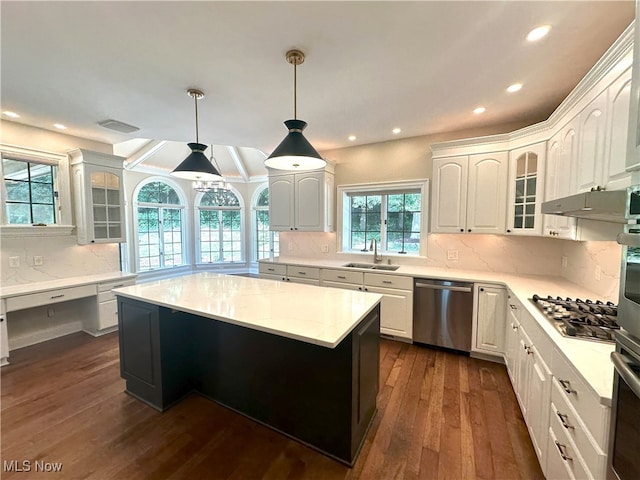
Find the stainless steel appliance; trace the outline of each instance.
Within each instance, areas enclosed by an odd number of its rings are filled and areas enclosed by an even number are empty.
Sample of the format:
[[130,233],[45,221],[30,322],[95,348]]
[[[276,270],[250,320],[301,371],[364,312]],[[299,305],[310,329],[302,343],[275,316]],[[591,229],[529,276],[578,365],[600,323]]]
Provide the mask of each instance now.
[[545,202],[541,204],[541,212],[544,214],[550,214],[604,221],[616,223],[627,223],[625,212],[627,191],[623,190],[605,191],[607,190],[593,190],[589,192],[585,192],[566,197]]
[[473,283],[426,279],[415,279],[414,286],[413,335],[414,342],[467,352],[471,351],[473,305]]
[[[617,241],[623,246],[620,282],[619,313],[620,317],[619,324],[631,334],[640,338],[640,224],[629,224],[625,226],[625,233],[618,234]],[[627,219],[631,222],[637,222],[640,217],[640,186],[628,188]]]
[[640,344],[640,340],[622,330],[616,334],[616,351],[610,355],[615,369],[611,424],[608,461],[609,465],[609,478],[617,480],[637,480],[640,476]]
[[620,328],[617,322],[618,316],[618,308],[613,302],[607,302],[586,300],[547,296],[546,299],[535,294],[531,300],[554,324],[557,330],[564,336],[611,343],[615,342],[614,333]]

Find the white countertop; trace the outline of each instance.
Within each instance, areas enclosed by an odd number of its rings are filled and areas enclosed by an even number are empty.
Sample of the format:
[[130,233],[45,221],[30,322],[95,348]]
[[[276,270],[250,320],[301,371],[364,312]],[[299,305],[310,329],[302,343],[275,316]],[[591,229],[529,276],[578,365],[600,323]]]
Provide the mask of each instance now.
[[112,290],[118,295],[277,335],[331,348],[337,346],[351,331],[382,299],[382,295],[349,290],[333,289],[307,285],[204,272]]
[[615,350],[615,345],[573,338],[563,337],[544,314],[543,315],[529,299],[535,294],[546,297],[548,295],[556,296],[617,302],[617,298],[604,298],[596,292],[590,291],[561,277],[511,274],[507,273],[403,265],[397,271],[386,271],[343,267],[349,260],[322,260],[281,257],[275,260],[261,260],[260,263],[279,263],[327,268],[339,268],[347,271],[354,270],[379,274],[401,275],[415,277],[468,281],[476,283],[493,283],[507,286],[548,335],[555,347],[571,364],[592,390],[599,397],[602,404],[610,405],[613,385],[613,366],[610,360],[610,353]]
[[118,271],[91,275],[78,276],[46,281],[15,285],[0,288],[0,298],[4,298],[30,294],[51,290],[98,283],[122,280],[126,280],[136,278],[138,274],[127,273]]

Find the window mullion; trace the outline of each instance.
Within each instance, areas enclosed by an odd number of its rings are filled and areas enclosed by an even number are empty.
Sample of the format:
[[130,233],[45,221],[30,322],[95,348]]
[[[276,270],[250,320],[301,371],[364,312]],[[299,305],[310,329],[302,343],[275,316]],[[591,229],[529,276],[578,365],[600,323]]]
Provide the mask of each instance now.
[[161,268],[165,267],[164,248],[164,207],[158,207],[158,231],[159,237],[158,241],[159,245],[160,263]]
[[381,204],[381,230],[380,235],[381,233],[380,239],[381,238],[379,247],[380,251],[386,251],[387,239],[387,230],[388,208],[388,195],[382,195]]

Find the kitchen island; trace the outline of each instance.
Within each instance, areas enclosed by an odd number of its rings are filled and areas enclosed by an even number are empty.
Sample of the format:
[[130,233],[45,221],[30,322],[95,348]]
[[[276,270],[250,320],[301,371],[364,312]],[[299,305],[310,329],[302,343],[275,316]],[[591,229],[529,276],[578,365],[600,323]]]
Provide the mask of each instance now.
[[119,333],[121,375],[126,381],[126,392],[162,412],[191,393],[196,392],[308,445],[348,465],[353,465],[376,410],[379,370],[379,303],[382,295],[210,273],[200,273],[113,290],[118,298]]

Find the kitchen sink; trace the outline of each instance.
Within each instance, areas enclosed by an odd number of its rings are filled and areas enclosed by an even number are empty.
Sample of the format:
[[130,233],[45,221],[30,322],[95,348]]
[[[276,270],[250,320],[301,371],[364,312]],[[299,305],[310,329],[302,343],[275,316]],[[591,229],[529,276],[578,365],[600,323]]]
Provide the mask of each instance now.
[[349,263],[342,266],[352,268],[370,269],[375,270],[394,271],[400,267],[396,265],[382,265],[362,263]]

